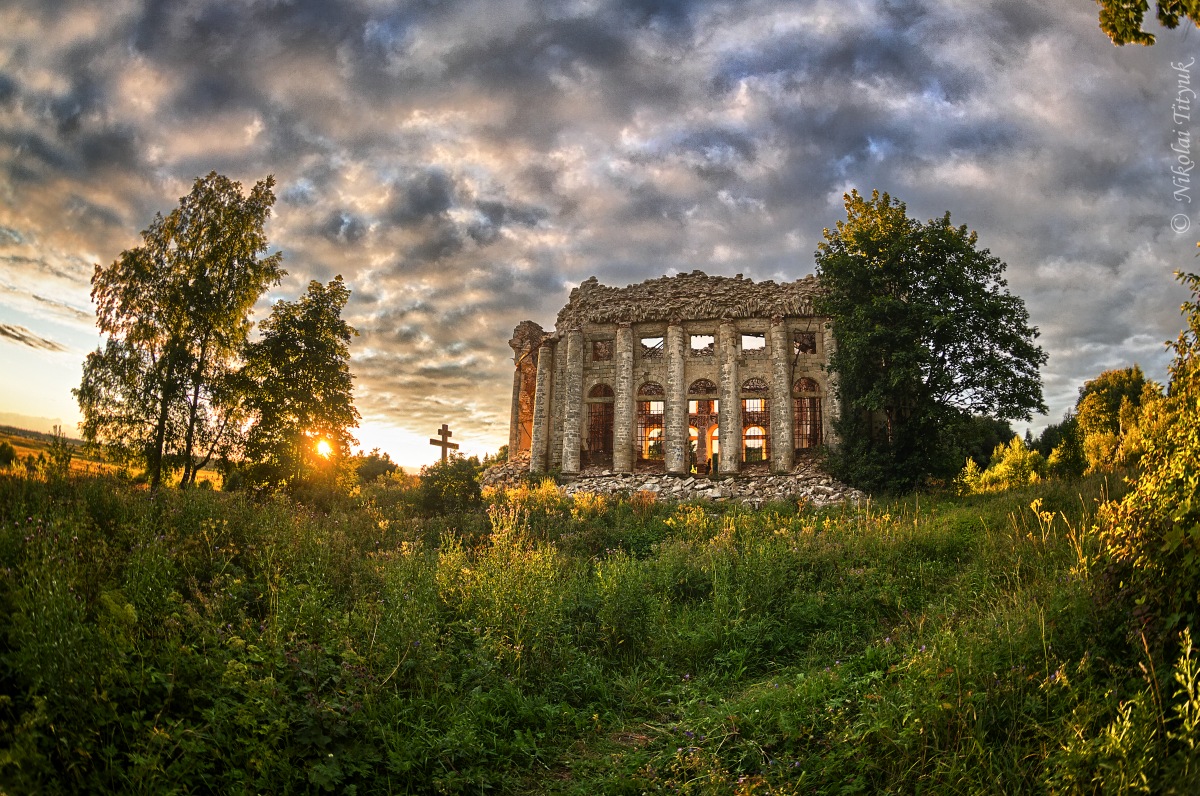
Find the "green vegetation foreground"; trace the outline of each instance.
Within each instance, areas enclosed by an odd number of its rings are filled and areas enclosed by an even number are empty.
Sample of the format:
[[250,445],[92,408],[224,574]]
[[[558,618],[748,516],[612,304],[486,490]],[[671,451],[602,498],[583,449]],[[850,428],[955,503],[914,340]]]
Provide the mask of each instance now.
[[1186,641],[1162,654],[1129,642],[1119,601],[1106,600],[1093,515],[1106,482],[1045,483],[1027,490],[966,498],[916,499],[819,515],[784,505],[755,512],[729,507],[659,504],[646,494],[615,503],[591,496],[563,499],[551,485],[493,494],[490,513],[422,518],[400,486],[375,485],[322,511],[202,490],[147,492],[104,478],[39,480],[0,475],[0,791],[15,793],[355,792],[360,793],[782,793],[925,792],[950,793],[1195,792],[1199,664]]

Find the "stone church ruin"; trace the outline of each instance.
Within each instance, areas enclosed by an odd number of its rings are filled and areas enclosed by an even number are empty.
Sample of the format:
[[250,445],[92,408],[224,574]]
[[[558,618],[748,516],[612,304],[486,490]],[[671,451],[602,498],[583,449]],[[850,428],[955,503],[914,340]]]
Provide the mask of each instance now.
[[838,410],[827,362],[835,344],[828,319],[814,315],[813,300],[819,289],[815,276],[786,283],[714,276],[695,271],[620,288],[601,285],[594,276],[573,290],[551,333],[529,320],[517,325],[511,342],[515,362],[509,444],[510,455],[528,455],[531,472],[558,470],[569,477],[594,468],[622,473],[653,472],[723,476],[739,474],[789,473],[804,451],[834,442],[831,429]]

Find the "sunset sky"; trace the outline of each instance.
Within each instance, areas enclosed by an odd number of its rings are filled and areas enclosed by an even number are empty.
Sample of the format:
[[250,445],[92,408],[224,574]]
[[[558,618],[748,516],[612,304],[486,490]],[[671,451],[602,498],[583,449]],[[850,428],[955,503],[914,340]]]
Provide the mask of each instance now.
[[100,342],[89,297],[93,266],[112,262],[160,212],[168,213],[197,177],[216,170],[249,185],[273,173],[278,198],[267,232],[290,275],[257,309],[341,273],[353,292],[344,317],[361,332],[352,345],[360,442],[412,467],[439,456],[427,439],[446,421],[467,453],[492,452],[507,441],[513,326],[527,317],[550,329],[572,286],[591,276],[615,286],[682,271],[791,281],[812,272],[822,230],[844,217],[843,192],[888,191],[921,220],[944,214],[978,231],[980,244],[1007,263],[1010,288],[1024,299],[1050,358],[1043,372],[1049,415],[1034,419],[1034,429],[1059,420],[1089,376],[1136,362],[1161,381],[1169,358],[1162,344],[1181,328],[1175,269],[1194,269],[1200,226],[1200,184],[1190,184],[1191,133],[1200,130],[1200,30],[1161,31],[1155,48],[1114,47],[1100,31],[1091,0],[832,2],[511,2],[384,2],[380,0],[165,0],[142,2],[0,1],[0,422],[41,429],[61,421],[73,435],[79,414],[69,390],[79,384],[82,359]]

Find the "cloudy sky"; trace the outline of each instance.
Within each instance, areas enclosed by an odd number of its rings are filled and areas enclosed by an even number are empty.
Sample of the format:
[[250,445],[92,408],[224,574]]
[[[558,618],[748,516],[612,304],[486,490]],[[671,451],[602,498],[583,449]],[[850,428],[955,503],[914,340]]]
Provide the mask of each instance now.
[[1200,77],[1200,38],[1196,30],[1162,31],[1155,48],[1114,47],[1100,31],[1091,0],[837,0],[832,2],[640,0],[397,2],[378,0],[156,0],[148,1],[0,0],[0,421],[32,426],[79,420],[72,396],[85,354],[99,343],[89,292],[93,266],[112,262],[160,212],[168,213],[197,177],[216,170],[249,185],[273,173],[279,197],[267,231],[291,275],[268,299],[295,298],[309,281],[342,274],[354,292],[344,316],[361,332],[352,347],[361,442],[412,466],[437,457],[427,438],[445,421],[468,452],[486,453],[506,442],[512,366],[508,341],[515,323],[528,317],[550,328],[571,287],[592,275],[614,286],[694,268],[761,279],[797,279],[811,272],[822,229],[844,217],[843,192],[887,190],[923,220],[949,212],[1007,265],[1010,288],[1025,299],[1050,359],[1043,373],[1051,423],[1073,403],[1079,384],[1104,369],[1138,362],[1156,379],[1165,376],[1164,341],[1178,333],[1183,295],[1171,273],[1194,265],[1200,222],[1200,185],[1171,182],[1181,137],[1200,127],[1186,80]]

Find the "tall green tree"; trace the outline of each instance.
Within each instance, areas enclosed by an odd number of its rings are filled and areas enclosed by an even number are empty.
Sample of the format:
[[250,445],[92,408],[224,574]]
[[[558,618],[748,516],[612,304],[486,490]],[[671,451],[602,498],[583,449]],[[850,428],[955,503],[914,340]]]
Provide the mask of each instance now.
[[353,377],[349,369],[350,340],[358,333],[340,317],[351,292],[340,275],[326,285],[314,280],[296,302],[278,301],[267,319],[261,323],[262,338],[248,347],[245,372],[250,385],[248,405],[254,417],[246,445],[247,458],[255,465],[251,480],[268,485],[294,484],[322,463],[335,461],[346,455],[356,441],[348,431],[357,425],[360,416],[353,404]]
[[826,232],[815,257],[822,290],[817,310],[831,318],[837,345],[829,366],[835,372],[842,411],[836,427],[842,443],[833,463],[843,477],[871,488],[908,488],[929,477],[948,478],[962,466],[971,415],[984,415],[1000,420],[1029,419],[1032,411],[1045,411],[1039,373],[1047,355],[1034,342],[1038,331],[1029,325],[1024,301],[1010,293],[1002,276],[1005,265],[987,250],[978,250],[976,233],[950,224],[950,214],[922,223],[907,216],[905,204],[875,190],[869,200],[855,191],[844,197],[847,219]]
[[194,483],[197,472],[237,430],[239,399],[231,379],[251,327],[250,312],[263,293],[283,277],[281,252],[264,256],[269,245],[264,228],[274,202],[274,179],[268,175],[244,195],[241,184],[213,172],[195,181],[191,191],[167,217],[157,214],[151,226],[141,233],[142,245],[125,251],[109,267],[96,266],[92,281],[92,299],[97,307],[97,325],[108,340],[86,358],[81,386],[73,391],[83,415],[83,434],[88,443],[101,444],[122,460],[139,460],[146,466],[152,488],[157,488],[165,470],[182,467],[182,486]]
[[[1156,37],[1143,29],[1144,16],[1150,7],[1149,0],[1096,0],[1100,7],[1099,21],[1100,27],[1116,45],[1134,44],[1153,45]],[[1175,29],[1183,17],[1200,27],[1200,3],[1195,0],[1159,0],[1155,3],[1157,20],[1166,28]]]
[[1122,433],[1122,414],[1129,415],[1128,406],[1139,407],[1147,387],[1154,393],[1161,393],[1161,388],[1151,380],[1147,380],[1139,365],[1135,364],[1131,367],[1105,371],[1095,378],[1087,381],[1080,387],[1076,410],[1079,427],[1083,433],[1108,432],[1117,435]]

